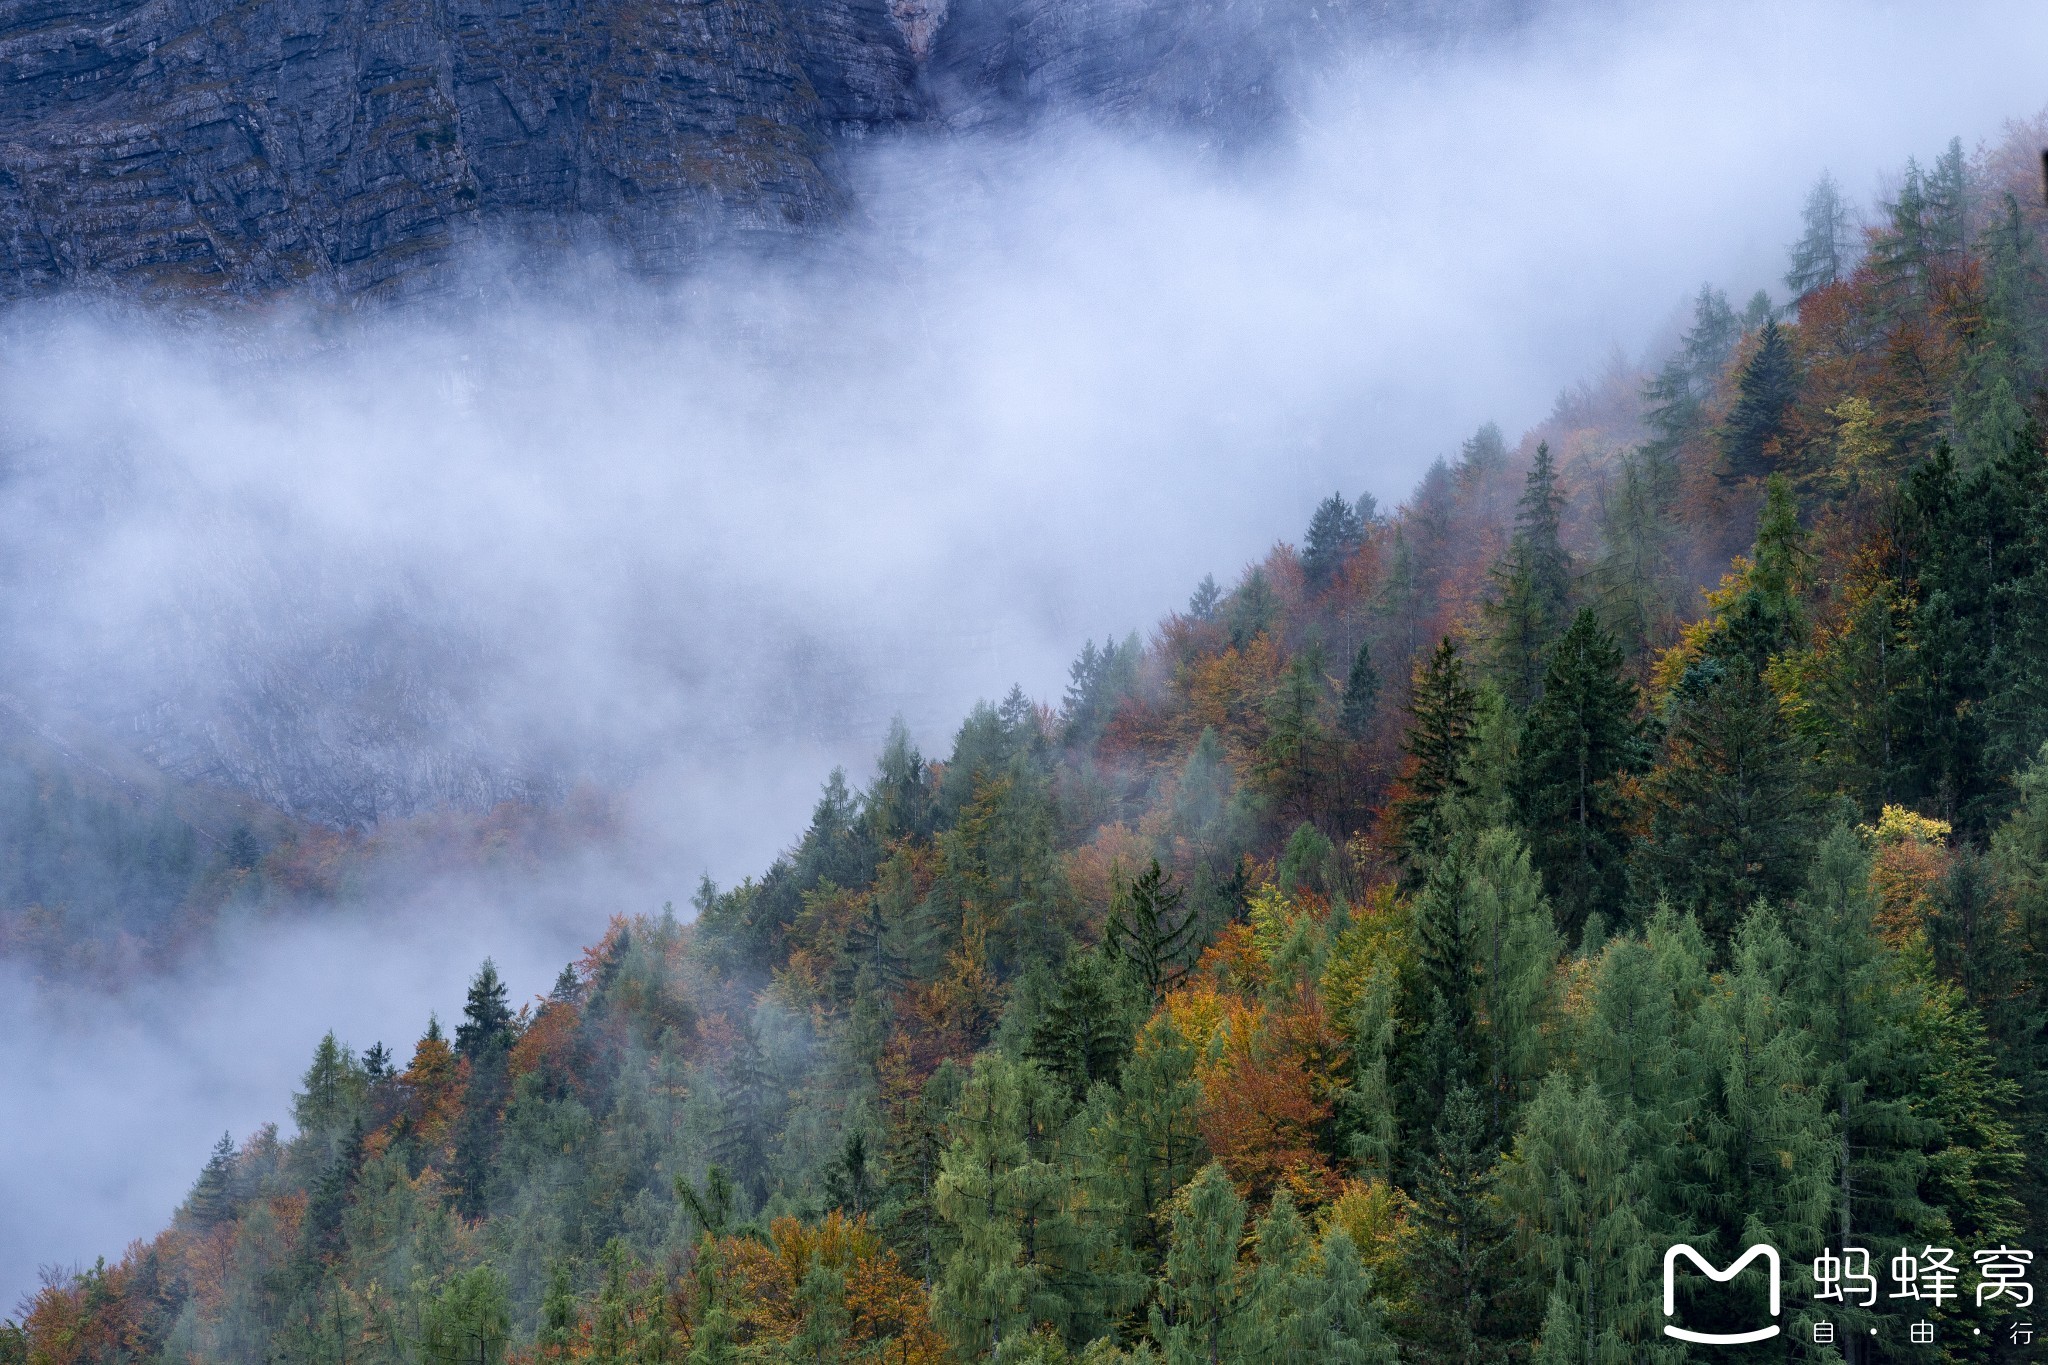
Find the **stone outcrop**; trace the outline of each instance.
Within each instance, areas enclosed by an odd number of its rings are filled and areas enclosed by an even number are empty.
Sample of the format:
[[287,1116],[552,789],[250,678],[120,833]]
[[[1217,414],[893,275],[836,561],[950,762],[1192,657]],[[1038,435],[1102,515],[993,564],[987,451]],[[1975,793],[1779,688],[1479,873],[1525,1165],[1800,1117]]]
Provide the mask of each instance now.
[[885,0],[78,0],[8,0],[0,6],[0,290],[15,296],[57,284],[110,283],[140,293],[228,290],[260,294],[305,284],[347,296],[399,285],[496,220],[569,236],[593,227],[651,266],[687,253],[711,230],[789,232],[831,217],[841,200],[831,161],[840,138],[921,118],[925,108],[909,47]]
[[563,242],[595,234],[641,269],[674,268],[719,235],[798,235],[830,221],[845,207],[844,144],[876,129],[1008,127],[1046,111],[1145,121],[1231,138],[1272,122],[1286,67],[1367,31],[1495,23],[1517,0],[908,0],[0,0],[0,299],[79,285],[148,296],[262,296],[295,289],[341,298],[399,292],[429,276],[465,240],[496,233]]

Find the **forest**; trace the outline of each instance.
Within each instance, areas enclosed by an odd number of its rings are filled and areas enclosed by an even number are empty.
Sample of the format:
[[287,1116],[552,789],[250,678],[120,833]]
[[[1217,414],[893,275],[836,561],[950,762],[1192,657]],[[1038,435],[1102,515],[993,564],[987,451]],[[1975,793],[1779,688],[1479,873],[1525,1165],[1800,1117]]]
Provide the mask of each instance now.
[[[1747,1348],[1755,1361],[2019,1361],[2021,1302],[1977,1252],[2042,1249],[2048,1198],[2048,286],[2037,122],[1990,146],[1906,163],[1886,200],[1862,211],[1825,177],[1809,196],[1778,299],[1701,289],[1661,366],[1589,379],[1517,442],[1485,424],[1392,510],[1342,492],[1228,585],[1209,577],[1148,635],[1087,644],[1056,703],[1011,693],[968,714],[944,756],[925,756],[899,725],[864,781],[832,772],[802,838],[760,875],[651,915],[619,915],[541,999],[514,1002],[492,963],[411,1041],[322,1040],[283,1122],[221,1140],[161,1233],[48,1284],[0,1327],[0,1365],[136,1362],[821,1363],[1675,1365],[1697,1350],[1664,1335],[1662,1255],[1682,1241],[1721,1266],[1758,1241],[1784,1253],[1784,1332]],[[132,846],[141,873],[106,897],[210,905],[357,855],[314,836],[207,851],[165,819],[110,834],[97,805],[0,772],[0,803]],[[1771,1320],[1757,1278],[1687,1282],[1684,1319],[1709,1331]],[[1825,1269],[1854,1248],[1886,1294],[1842,1294]]]

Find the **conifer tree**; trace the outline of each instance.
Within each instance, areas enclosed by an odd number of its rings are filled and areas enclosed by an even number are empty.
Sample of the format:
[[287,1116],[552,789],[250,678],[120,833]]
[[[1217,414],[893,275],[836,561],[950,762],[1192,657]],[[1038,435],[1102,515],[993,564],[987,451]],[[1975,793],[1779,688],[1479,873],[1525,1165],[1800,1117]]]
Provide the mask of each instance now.
[[1296,656],[1265,700],[1266,735],[1260,749],[1257,773],[1267,793],[1283,811],[1303,819],[1322,808],[1332,754],[1326,716],[1328,699],[1320,645],[1313,645]]
[[1376,714],[1380,687],[1379,675],[1373,664],[1369,642],[1361,642],[1350,664],[1339,712],[1340,728],[1347,737],[1354,740],[1362,739],[1368,734]]
[[1169,1015],[1161,1014],[1143,1029],[1128,1063],[1124,1066],[1113,1098],[1106,1098],[1095,1121],[1089,1123],[1088,1176],[1103,1203],[1119,1213],[1118,1242],[1133,1252],[1140,1273],[1156,1272],[1167,1246],[1168,1200],[1196,1173],[1204,1148],[1195,1118],[1202,1091],[1195,1077],[1195,1048],[1176,1030]]
[[1785,431],[1785,414],[1797,394],[1798,378],[1791,343],[1775,321],[1763,323],[1756,349],[1738,379],[1737,400],[1721,430],[1724,482],[1732,483],[1765,477],[1783,455],[1772,448]]
[[208,1230],[232,1218],[235,1210],[234,1189],[234,1169],[235,1147],[231,1134],[224,1132],[214,1147],[187,1204],[194,1222],[203,1230]]
[[1833,177],[1825,172],[1810,192],[1802,213],[1804,229],[1801,239],[1790,250],[1791,262],[1783,281],[1797,301],[1847,275],[1853,248],[1848,212]]
[[1195,912],[1181,908],[1185,893],[1176,888],[1155,857],[1141,876],[1119,885],[1108,914],[1103,941],[1111,962],[1129,973],[1142,988],[1148,1001],[1157,999],[1186,975],[1197,946]]
[[1311,597],[1319,596],[1329,589],[1350,559],[1364,543],[1365,527],[1358,512],[1340,495],[1334,493],[1317,507],[1306,534],[1302,556],[1302,567],[1306,587]]
[[1452,805],[1466,791],[1465,760],[1472,746],[1478,698],[1466,679],[1464,664],[1457,645],[1446,636],[1426,663],[1418,664],[1408,707],[1411,722],[1403,743],[1414,764],[1404,783],[1405,791],[1395,808],[1409,885],[1419,885],[1429,862],[1444,849],[1452,828]]
[[1591,572],[1602,617],[1615,633],[1629,658],[1641,658],[1676,634],[1678,592],[1670,515],[1675,496],[1676,470],[1648,447],[1623,454],[1617,478],[1601,491],[1599,517],[1602,551]]
[[1072,952],[1031,1023],[1026,1055],[1052,1080],[1064,1088],[1070,1101],[1079,1103],[1097,1081],[1114,1082],[1131,1050],[1135,1017],[1132,984],[1101,951]]
[[1542,694],[1524,724],[1512,788],[1518,815],[1530,835],[1532,853],[1558,911],[1561,930],[1575,938],[1592,913],[1613,921],[1620,909],[1626,850],[1625,816],[1615,779],[1640,767],[1646,757],[1640,728],[1634,717],[1635,690],[1622,676],[1622,654],[1590,609],[1583,609],[1552,651]]
[[547,1284],[543,1294],[538,1327],[535,1338],[536,1353],[542,1362],[568,1361],[580,1335],[581,1316],[568,1262],[558,1257],[549,1268]]
[[1565,628],[1572,583],[1571,559],[1561,542],[1560,521],[1565,499],[1557,487],[1554,462],[1547,444],[1540,444],[1518,507],[1516,528],[1508,553],[1492,571],[1495,592],[1488,609],[1493,671],[1510,705],[1522,709],[1533,703],[1541,687],[1544,662],[1549,645]]
[[1642,1135],[1590,1079],[1579,1085],[1561,1071],[1547,1077],[1523,1119],[1513,1159],[1506,1168],[1505,1197],[1529,1239],[1532,1267],[1548,1292],[1539,1349],[1541,1359],[1561,1365],[1623,1365],[1656,1344],[1652,1309],[1660,1284],[1653,1233],[1658,1220],[1650,1199],[1655,1177],[1644,1170],[1636,1149]]
[[1448,1094],[1419,1166],[1414,1187],[1413,1237],[1407,1273],[1412,1295],[1403,1331],[1414,1357],[1434,1365],[1484,1365],[1505,1361],[1521,1332],[1517,1319],[1521,1289],[1517,1278],[1511,1225],[1495,1195],[1495,1148],[1487,1139],[1481,1099],[1467,1086],[1458,1085]]
[[1921,1005],[1915,983],[1893,968],[1878,939],[1870,885],[1870,861],[1856,833],[1839,824],[1821,843],[1791,928],[1799,958],[1791,996],[1812,1043],[1817,1090],[1834,1119],[1836,1188],[1831,1230],[1846,1246],[1856,1240],[1929,1239],[1945,1222],[1920,1196],[1928,1147],[1939,1138],[1939,1127],[1911,1097],[1920,1086],[1923,1060],[1911,1024]]
[[1231,1358],[1225,1354],[1245,1305],[1246,1290],[1237,1257],[1244,1230],[1246,1207],[1220,1164],[1211,1163],[1200,1171],[1179,1198],[1172,1220],[1171,1241],[1151,1318],[1152,1336],[1162,1344],[1167,1365],[1217,1365]]
[[509,1045],[513,1014],[508,1005],[508,993],[491,959],[487,958],[473,978],[466,997],[463,1022],[457,1026],[455,1045],[457,1054],[476,1063],[488,1050]]
[[951,1229],[952,1243],[934,1294],[940,1323],[963,1355],[997,1351],[1005,1340],[1046,1323],[1065,1333],[1100,1310],[1091,1293],[1099,1288],[1091,1273],[1093,1232],[1076,1218],[1068,1172],[1054,1160],[1053,1141],[1065,1116],[1066,1104],[1031,1063],[1017,1064],[992,1051],[977,1058],[950,1125],[953,1138],[942,1159],[933,1199]]
[[1666,897],[1678,908],[1695,914],[1714,937],[1727,937],[1753,900],[1783,897],[1800,884],[1816,802],[1808,784],[1808,766],[1768,684],[1745,666],[1710,658],[1689,669],[1674,695],[1663,757],[1645,780],[1649,837],[1637,846],[1636,865],[1645,898]]

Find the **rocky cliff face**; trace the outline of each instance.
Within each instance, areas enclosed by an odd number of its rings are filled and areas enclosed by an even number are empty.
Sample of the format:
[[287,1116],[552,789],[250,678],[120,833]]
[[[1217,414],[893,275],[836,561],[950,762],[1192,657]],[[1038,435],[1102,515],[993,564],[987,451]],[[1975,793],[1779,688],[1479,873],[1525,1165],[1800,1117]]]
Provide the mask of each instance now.
[[1515,0],[1391,4],[1386,0],[482,0],[0,0],[0,299],[82,284],[147,295],[264,294],[301,287],[340,298],[398,290],[423,278],[466,238],[507,229],[557,240],[596,233],[646,269],[683,263],[714,234],[795,234],[831,220],[846,197],[834,164],[843,143],[871,130],[1012,123],[1048,109],[1199,125],[1232,133],[1267,121],[1278,107],[1279,71],[1295,57],[1367,28],[1466,23]]
[[852,132],[921,118],[924,108],[908,43],[884,0],[56,0],[9,0],[0,7],[0,289],[13,296],[61,283],[110,283],[146,293],[220,288],[261,293],[305,283],[350,295],[397,285],[495,219],[526,220],[559,234],[597,227],[650,265],[685,253],[712,229],[788,232],[832,215],[840,197],[831,166],[835,141]]

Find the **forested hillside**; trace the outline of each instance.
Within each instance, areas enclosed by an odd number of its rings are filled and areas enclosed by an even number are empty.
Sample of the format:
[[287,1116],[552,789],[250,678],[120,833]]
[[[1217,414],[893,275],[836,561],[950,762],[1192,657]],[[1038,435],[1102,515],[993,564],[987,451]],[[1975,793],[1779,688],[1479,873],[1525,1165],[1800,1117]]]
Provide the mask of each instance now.
[[[1785,1253],[1787,1329],[1752,1358],[2018,1360],[1998,1312],[1964,1292],[1925,1306],[1934,1344],[1863,1332],[1894,1309],[1816,1302],[1812,1264],[1825,1248],[1864,1247],[1876,1266],[1927,1248],[2041,1247],[2048,1204],[2048,308],[2036,124],[1996,148],[1909,164],[1866,230],[1830,181],[1813,191],[1780,301],[1701,291],[1681,343],[1657,372],[1589,384],[1516,445],[1486,425],[1392,512],[1342,494],[1228,586],[1209,579],[1150,635],[1088,645],[1057,705],[1012,694],[967,716],[943,758],[925,757],[899,727],[864,783],[833,773],[802,839],[757,880],[699,889],[691,912],[618,918],[542,999],[515,1005],[491,965],[414,1041],[324,1040],[283,1127],[223,1139],[164,1232],[38,1294],[0,1334],[0,1362],[800,1361],[1676,1363],[1688,1349],[1662,1336],[1660,1256],[1680,1239],[1722,1264],[1759,1239]],[[1687,1303],[1694,1324],[1753,1323],[1762,1286],[1735,1280]],[[1823,1308],[1849,1345],[1811,1344]]]

